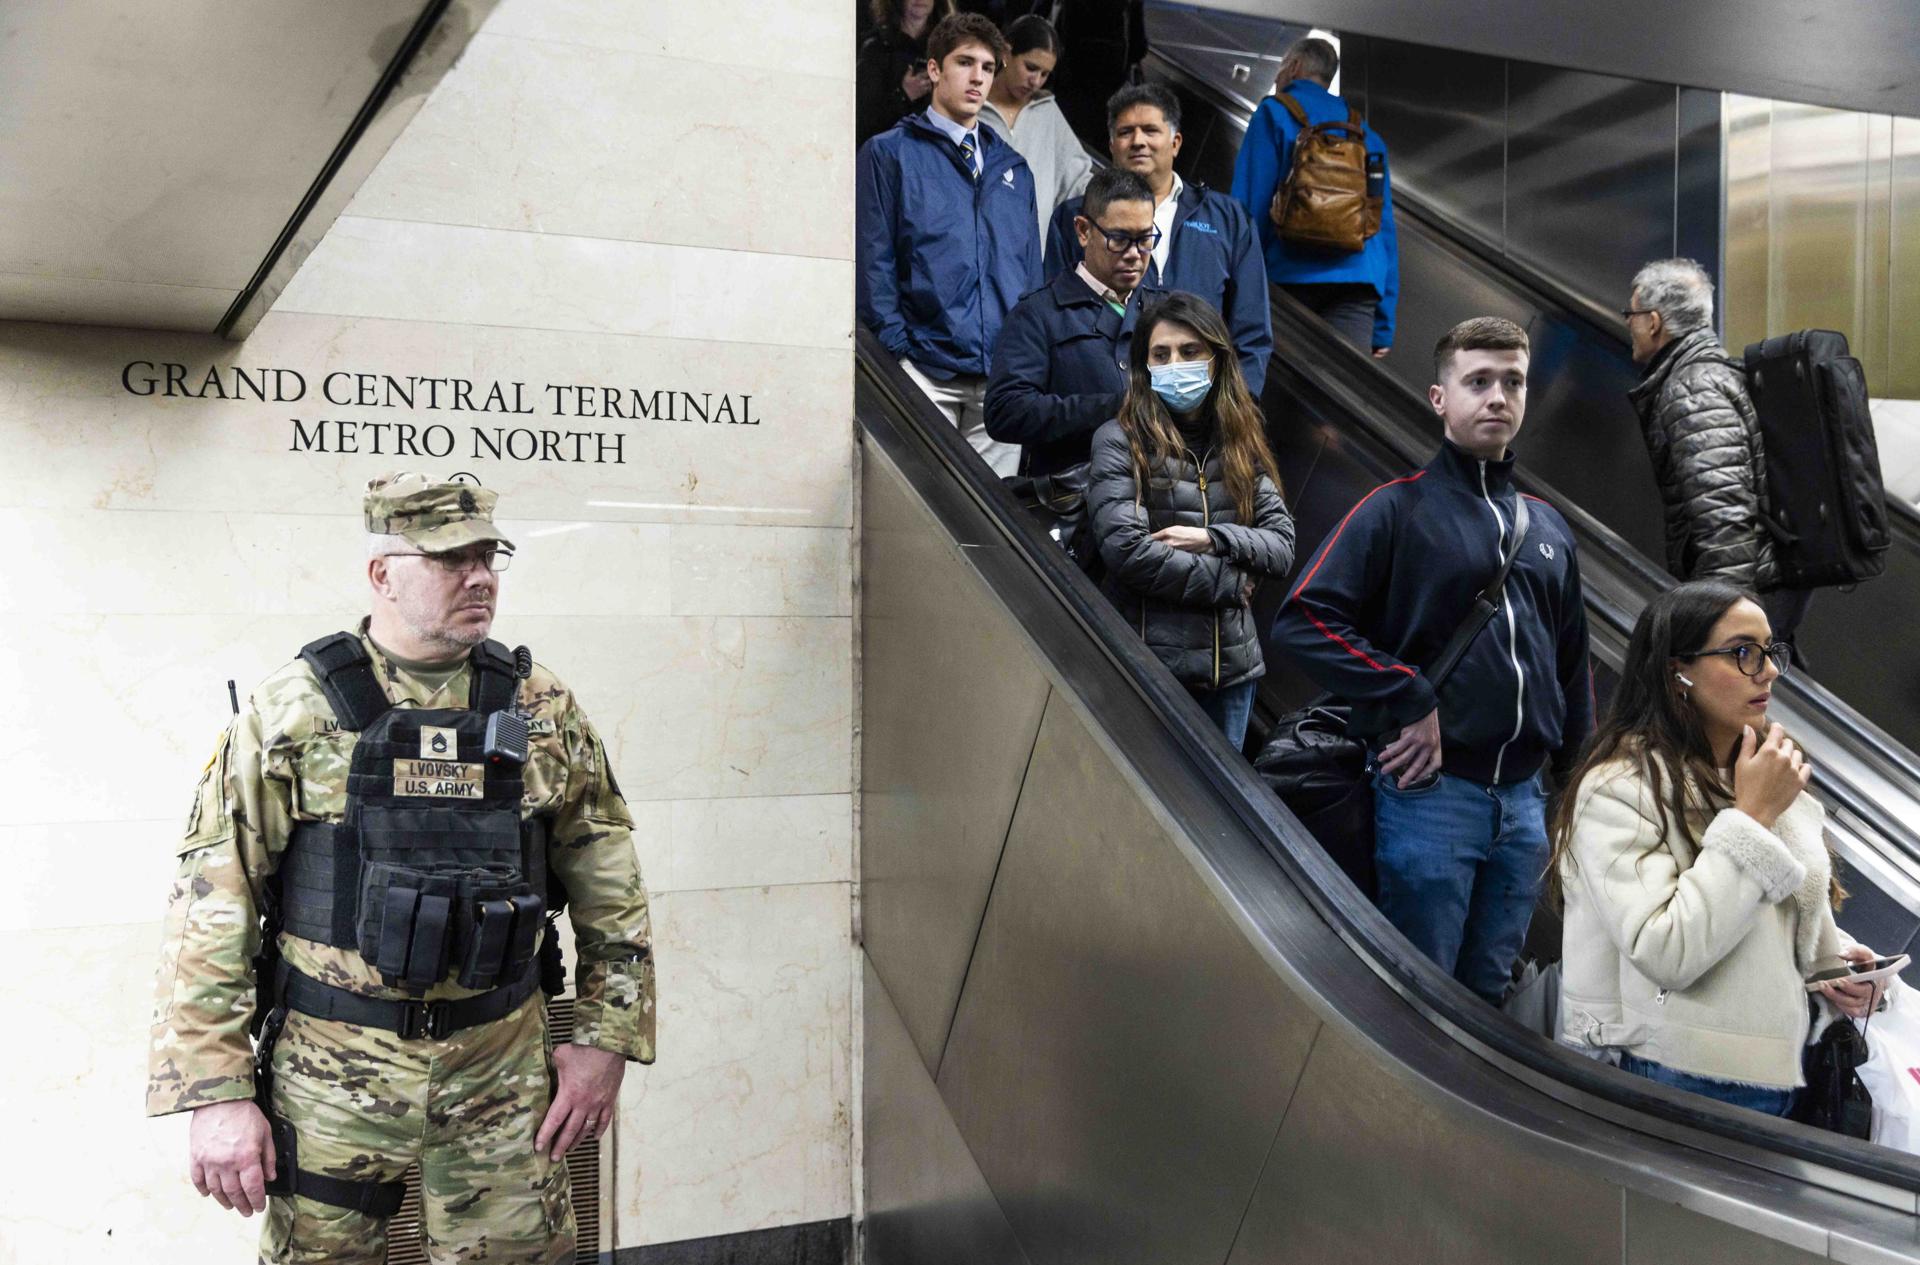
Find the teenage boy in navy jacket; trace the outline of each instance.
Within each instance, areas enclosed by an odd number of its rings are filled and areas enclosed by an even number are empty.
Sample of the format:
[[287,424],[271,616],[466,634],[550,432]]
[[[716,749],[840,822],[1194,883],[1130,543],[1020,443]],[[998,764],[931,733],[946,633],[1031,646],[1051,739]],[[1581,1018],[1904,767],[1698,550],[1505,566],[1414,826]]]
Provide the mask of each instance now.
[[1014,474],[1019,450],[992,440],[984,430],[982,405],[992,349],[1008,310],[1042,279],[1034,179],[1017,150],[977,122],[979,111],[1008,46],[996,26],[977,13],[945,18],[928,37],[931,105],[862,144],[857,158],[856,297],[858,315],[998,475]]
[[1458,324],[1439,343],[1430,401],[1444,422],[1446,441],[1427,467],[1374,489],[1351,510],[1306,565],[1275,622],[1274,637],[1320,685],[1353,705],[1352,731],[1375,745],[1376,858],[1380,909],[1418,948],[1489,1002],[1501,1001],[1527,928],[1549,852],[1541,767],[1569,768],[1594,721],[1583,596],[1572,536],[1562,516],[1545,502],[1528,497],[1530,524],[1505,585],[1502,608],[1479,633],[1437,695],[1425,672],[1466,619],[1476,594],[1492,580],[1516,522],[1510,444],[1524,421],[1529,350],[1526,332],[1503,318],[1479,318]]
[[1128,381],[1131,338],[1144,303],[1163,292],[1145,290],[1142,283],[1156,238],[1151,190],[1139,175],[1112,166],[1095,174],[1085,193],[1075,229],[1084,254],[1079,265],[1024,297],[1007,319],[994,353],[994,364],[985,399],[986,427],[996,440],[1022,445],[1021,473],[1038,477],[1088,463],[1093,432],[1116,415]]
[[1236,159],[1233,196],[1247,211],[1256,225],[1269,279],[1310,308],[1350,343],[1381,358],[1393,347],[1399,281],[1397,244],[1386,145],[1370,127],[1365,129],[1366,154],[1379,166],[1383,207],[1380,229],[1356,252],[1333,251],[1290,243],[1280,238],[1268,212],[1274,196],[1291,167],[1293,146],[1302,128],[1278,96],[1290,96],[1312,125],[1349,120],[1349,104],[1328,90],[1340,62],[1332,43],[1310,38],[1296,42],[1284,56],[1274,84],[1276,95],[1265,98],[1254,113]]
[[[1182,143],[1180,101],[1171,91],[1156,84],[1124,86],[1108,100],[1108,123],[1111,162],[1146,178],[1155,198],[1154,223],[1160,234],[1143,283],[1150,288],[1189,292],[1209,302],[1226,319],[1249,391],[1259,399],[1272,349],[1271,311],[1264,270],[1253,228],[1243,209],[1230,196],[1182,179],[1172,167]],[[1075,223],[1083,210],[1081,197],[1060,204],[1047,235],[1046,267],[1050,278],[1073,271],[1082,257]]]

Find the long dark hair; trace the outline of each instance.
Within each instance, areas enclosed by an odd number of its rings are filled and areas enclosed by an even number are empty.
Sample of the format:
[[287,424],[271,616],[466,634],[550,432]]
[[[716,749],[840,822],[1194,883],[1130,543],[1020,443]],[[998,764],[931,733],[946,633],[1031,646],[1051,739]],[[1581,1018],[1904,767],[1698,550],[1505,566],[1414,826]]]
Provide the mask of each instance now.
[[[1630,762],[1648,787],[1662,841],[1674,830],[1696,852],[1699,841],[1689,813],[1713,813],[1733,804],[1733,787],[1720,771],[1722,764],[1731,764],[1734,752],[1714,752],[1698,710],[1687,702],[1675,675],[1675,662],[1708,647],[1713,628],[1740,600],[1756,601],[1753,594],[1721,581],[1705,580],[1679,584],[1652,599],[1642,611],[1631,633],[1618,682],[1607,712],[1563,785],[1553,810],[1550,831],[1553,846],[1546,879],[1555,904],[1562,902],[1562,862],[1569,858],[1580,784],[1596,768],[1616,758]],[[1836,907],[1846,894],[1835,873],[1831,896]]]
[[1247,389],[1228,329],[1217,311],[1204,300],[1184,292],[1174,292],[1146,307],[1138,319],[1131,346],[1128,386],[1117,414],[1129,441],[1137,486],[1144,493],[1152,470],[1167,467],[1178,454],[1199,463],[1202,456],[1191,453],[1167,407],[1152,388],[1148,349],[1155,329],[1162,323],[1178,323],[1194,330],[1212,355],[1211,385],[1198,410],[1209,418],[1220,441],[1227,486],[1240,522],[1252,523],[1258,478],[1265,473],[1278,491],[1282,483],[1266,435],[1263,415]]

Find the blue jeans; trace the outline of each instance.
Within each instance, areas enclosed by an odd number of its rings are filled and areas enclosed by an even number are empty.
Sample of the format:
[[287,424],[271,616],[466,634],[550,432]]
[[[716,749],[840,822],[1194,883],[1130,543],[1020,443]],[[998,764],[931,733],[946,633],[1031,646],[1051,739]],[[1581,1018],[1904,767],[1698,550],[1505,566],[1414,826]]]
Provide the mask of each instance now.
[[1190,686],[1189,691],[1207,714],[1222,731],[1236,751],[1243,747],[1258,682],[1254,680],[1216,690]]
[[1399,790],[1389,775],[1375,774],[1377,902],[1383,913],[1418,949],[1476,993],[1497,1006],[1503,1000],[1533,912],[1550,851],[1545,822],[1545,799],[1538,776],[1507,786],[1490,786],[1443,772],[1416,790]]
[[1656,1062],[1623,1052],[1620,1065],[1623,1070],[1661,1084],[1681,1089],[1726,1103],[1778,1117],[1785,1117],[1792,1107],[1796,1093],[1793,1089],[1773,1088],[1711,1078],[1680,1071]]

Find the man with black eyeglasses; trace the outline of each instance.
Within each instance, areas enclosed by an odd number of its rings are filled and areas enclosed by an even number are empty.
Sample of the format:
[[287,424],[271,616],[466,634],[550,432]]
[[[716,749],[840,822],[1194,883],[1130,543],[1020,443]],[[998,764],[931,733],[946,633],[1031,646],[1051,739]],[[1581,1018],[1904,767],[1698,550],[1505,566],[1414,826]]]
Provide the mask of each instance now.
[[[1245,209],[1229,195],[1183,179],[1173,168],[1182,143],[1180,102],[1171,91],[1155,83],[1123,86],[1108,101],[1109,150],[1113,165],[1145,178],[1154,198],[1153,223],[1159,232],[1143,282],[1148,287],[1189,292],[1213,305],[1227,322],[1249,392],[1259,398],[1272,348],[1271,315],[1266,272],[1252,224]],[[1044,263],[1050,277],[1073,270],[1082,257],[1076,224],[1083,211],[1082,198],[1062,202],[1049,231]]]
[[1046,476],[1088,462],[1092,433],[1114,416],[1126,387],[1131,339],[1138,314],[1153,293],[1141,285],[1160,234],[1154,225],[1152,191],[1140,176],[1118,167],[1096,173],[1082,199],[1074,230],[1083,255],[1079,264],[1023,298],[1009,315],[993,354],[994,369],[985,395],[985,426],[994,439],[1023,446],[1021,475]]

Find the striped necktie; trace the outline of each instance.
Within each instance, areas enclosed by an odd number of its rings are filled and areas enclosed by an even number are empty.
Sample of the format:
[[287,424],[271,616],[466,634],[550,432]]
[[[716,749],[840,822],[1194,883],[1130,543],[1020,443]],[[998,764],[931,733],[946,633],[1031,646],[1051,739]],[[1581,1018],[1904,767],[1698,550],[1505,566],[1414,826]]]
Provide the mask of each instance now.
[[970,179],[977,179],[978,173],[975,162],[975,149],[972,136],[968,135],[962,139],[960,146],[960,152],[967,169]]

